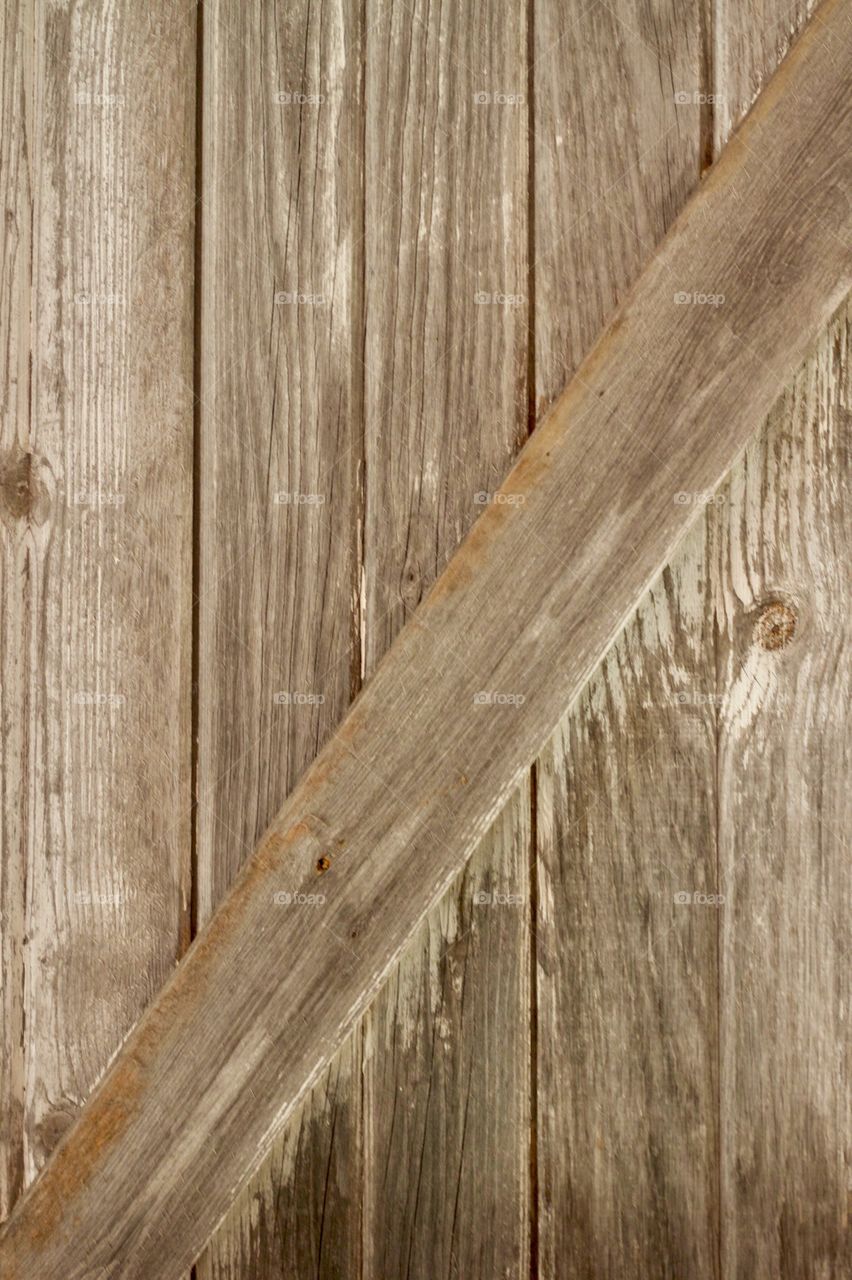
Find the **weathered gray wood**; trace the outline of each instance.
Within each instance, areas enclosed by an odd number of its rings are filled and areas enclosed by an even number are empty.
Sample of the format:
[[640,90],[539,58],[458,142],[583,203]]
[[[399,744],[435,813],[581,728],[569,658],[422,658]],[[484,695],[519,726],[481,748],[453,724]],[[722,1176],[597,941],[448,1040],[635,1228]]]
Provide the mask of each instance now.
[[[721,1104],[721,1262],[725,1277],[838,1278],[852,1273],[852,1239],[848,1226],[852,1105],[850,1085],[850,862],[847,848],[850,662],[845,636],[850,588],[850,442],[852,396],[849,309],[840,314],[746,456],[708,517],[712,555],[710,581],[719,622],[719,868],[722,893],[720,972]],[[720,9],[716,86],[720,142],[774,69],[807,14],[807,5],[776,0]]]
[[[198,901],[200,924],[206,922],[289,790],[341,718],[360,679],[358,583],[359,470],[362,446],[363,226],[360,9],[351,5],[222,0],[204,10],[201,396]],[[358,1274],[361,1229],[360,1087],[349,1047],[318,1085],[198,1264],[199,1277],[238,1280]],[[286,934],[295,908],[280,904],[275,927]]]
[[713,649],[708,640],[706,585],[700,574],[705,549],[702,522],[657,582],[538,763],[539,905],[539,1032],[540,1274],[545,1277],[717,1276],[716,910],[701,899],[715,894]]
[[[510,464],[527,433],[527,38],[524,11],[493,0],[475,0],[466,6],[395,5],[373,0],[367,5],[366,78],[367,282],[364,577],[365,670],[367,675],[435,580]],[[484,1280],[528,1273],[529,1095],[529,791],[525,786],[487,836],[468,870],[419,928],[396,973],[365,1017],[364,1275],[376,1277],[457,1275]]]
[[[713,489],[852,282],[848,153],[852,139],[849,3],[829,0],[686,210],[614,321],[528,445],[500,493],[508,500],[489,507],[318,759],[290,797],[232,892],[127,1043],[73,1131],[0,1234],[0,1261],[11,1280],[36,1272],[46,1280],[175,1276],[193,1255],[295,1106],[326,1066],[429,909],[455,876],[553,725],[555,709],[570,703],[691,521],[677,494]],[[712,280],[725,306],[678,306],[673,295],[695,280]],[[281,929],[276,893],[306,895],[286,932]],[[527,701],[489,703],[486,726],[474,694],[483,687]]]
[[[357,1106],[360,1110],[360,1038],[349,1039],[289,1122],[259,1169],[240,1190],[236,1201],[197,1263],[198,1280],[231,1280],[235,1277],[249,1277],[253,1280],[297,1280],[307,1274],[346,1279],[359,1275],[360,1234],[356,1212],[361,1196],[361,1162],[353,1157],[360,1152]],[[325,1151],[326,1163],[322,1164],[318,1154]]]
[[4,213],[3,252],[0,267],[0,371],[3,399],[0,426],[0,511],[0,568],[0,716],[0,953],[0,1219],[6,1218],[24,1183],[24,941],[26,930],[27,813],[20,800],[26,784],[29,747],[26,731],[29,668],[25,658],[32,645],[32,593],[29,583],[31,561],[39,554],[39,524],[44,522],[44,504],[36,496],[27,445],[30,436],[29,341],[28,317],[31,282],[31,219],[32,185],[27,153],[32,133],[32,42],[24,3],[4,5],[0,19],[0,172]]
[[423,922],[365,1021],[365,1114],[369,1121],[365,1154],[367,1207],[364,1275],[388,1277],[447,1275],[518,1278],[529,1274],[530,1064],[529,1029],[529,791],[524,784],[500,815],[461,876]]
[[850,526],[850,431],[852,412],[850,317],[848,308],[820,340],[819,347],[735,473],[715,516],[720,676],[719,832],[720,888],[725,897],[721,924],[721,1164],[723,1274],[732,1277],[842,1277],[851,1273],[852,1247],[848,1226],[849,1137],[852,1108],[849,1061],[850,935],[848,906],[852,898],[848,835],[850,821],[848,712],[851,677],[847,631],[852,534]]
[[195,13],[193,7],[157,0],[151,4],[10,4],[5,7],[2,104],[4,237],[0,315],[3,387],[0,519],[2,546],[2,896],[3,972],[2,1185],[3,1210],[51,1153],[142,1009],[160,989],[189,940],[189,847],[192,462],[193,171]]
[[[703,524],[678,551],[537,763],[539,881],[537,899],[539,1274],[544,1277],[716,1276],[718,1222],[716,1112],[716,912],[675,903],[676,892],[715,893],[713,653],[703,564]],[[536,10],[536,242],[541,284],[536,290],[537,403],[549,404],[615,303],[633,281],[698,179],[704,145],[699,95],[703,85],[702,18],[697,5],[668,4],[650,14],[642,3],[592,7],[573,23],[565,0],[539,0]]]

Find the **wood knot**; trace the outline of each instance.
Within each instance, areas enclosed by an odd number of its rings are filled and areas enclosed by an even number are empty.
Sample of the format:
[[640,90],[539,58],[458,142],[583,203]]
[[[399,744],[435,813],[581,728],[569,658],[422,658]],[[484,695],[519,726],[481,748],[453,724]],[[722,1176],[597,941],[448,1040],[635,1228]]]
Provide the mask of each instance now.
[[317,859],[315,866],[317,875],[321,875],[323,874],[330,868],[331,860],[327,855],[323,855]]
[[763,607],[758,616],[755,626],[754,634],[756,642],[766,651],[775,651],[785,647],[792,639],[796,631],[798,616],[796,609],[790,604],[779,601],[775,601]]
[[47,518],[51,503],[49,490],[45,478],[49,471],[45,460],[17,447],[0,453],[0,516],[10,522],[24,522],[42,525]]

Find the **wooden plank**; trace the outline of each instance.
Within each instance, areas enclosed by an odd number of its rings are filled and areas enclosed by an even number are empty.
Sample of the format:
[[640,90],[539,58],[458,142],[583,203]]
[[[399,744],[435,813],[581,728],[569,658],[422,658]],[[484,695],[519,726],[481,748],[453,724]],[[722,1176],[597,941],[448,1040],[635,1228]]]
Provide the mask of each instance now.
[[[359,1152],[360,1128],[354,1107],[360,1107],[360,1040],[352,1037],[335,1056],[320,1083],[313,1087],[256,1173],[241,1187],[234,1204],[200,1258],[195,1270],[200,1280],[231,1280],[235,1276],[261,1280],[297,1280],[306,1274],[335,1277],[359,1276],[360,1235],[356,1211],[361,1200],[361,1163],[353,1157]],[[325,1166],[318,1158],[325,1151]]]
[[3,1083],[3,1208],[48,1158],[142,1009],[162,986],[189,939],[190,685],[191,638],[194,8],[159,0],[143,9],[130,4],[11,4],[5,12],[3,108],[5,229],[2,292],[4,379],[0,496],[3,555],[3,834],[4,1034],[11,1039]]
[[851,815],[848,793],[850,664],[845,635],[850,587],[850,427],[852,420],[850,315],[847,308],[830,329],[734,475],[716,519],[716,574],[721,701],[719,850],[721,889],[725,896],[721,945],[722,1259],[726,1276],[840,1277],[850,1273],[852,1246],[848,1225],[849,1135],[852,1110],[849,1063],[850,933],[847,907],[852,893],[847,837]]
[[[849,828],[847,772],[850,665],[843,635],[849,600],[850,527],[849,523],[850,319],[847,309],[821,337],[817,349],[732,477],[721,504],[710,514],[711,578],[719,628],[720,738],[719,867],[723,894],[720,968],[722,1265],[724,1276],[840,1277],[852,1271],[852,1239],[848,1226],[850,1176],[848,1138],[852,1121],[848,1030],[850,937],[846,910],[852,891],[844,834]],[[738,9],[720,8],[716,73],[720,141],[772,71],[807,14],[807,6],[783,0],[754,1]]]
[[712,645],[707,645],[706,581],[699,576],[706,547],[702,521],[653,588],[538,763],[539,900],[539,1031],[540,1275],[717,1277],[716,935],[713,776]]
[[713,98],[711,105],[714,157],[720,153],[735,127],[755,100],[761,89],[780,64],[816,7],[815,0],[740,0],[735,5],[729,0],[713,0],[709,23],[712,28],[713,50],[711,63],[712,81],[708,86]]
[[[478,0],[466,6],[390,6],[373,0],[367,7],[366,75],[367,283],[366,517],[364,535],[365,669],[367,676],[433,583],[509,465],[527,435],[527,35],[523,8],[509,11],[496,0]],[[484,1279],[528,1273],[529,1100],[529,791],[525,785],[484,841],[470,867],[419,928],[397,971],[365,1017],[363,1083],[365,1104],[364,1275],[431,1279],[438,1273]]]
[[[26,785],[28,748],[26,726],[28,662],[33,624],[29,566],[38,546],[39,525],[28,517],[30,509],[44,521],[43,505],[30,498],[30,454],[26,447],[30,435],[29,344],[29,299],[31,287],[32,181],[27,155],[32,136],[32,43],[25,4],[5,4],[0,15],[0,176],[5,217],[0,284],[0,351],[3,400],[0,424],[2,515],[0,526],[0,729],[0,1010],[0,1219],[7,1217],[24,1183],[24,1057],[25,1023],[23,991],[27,849],[26,809],[19,801]],[[34,536],[22,532],[32,526]]]
[[529,1272],[530,1061],[529,1030],[529,791],[525,780],[476,851],[461,877],[422,923],[366,1022],[365,1109],[370,1122],[365,1160],[369,1214],[365,1241],[366,1276],[428,1276],[436,1274],[491,1277],[527,1276]]
[[[717,1276],[716,915],[712,907],[678,905],[675,893],[715,894],[715,818],[714,667],[704,562],[704,523],[689,537],[623,633],[537,764],[538,1232],[539,1274],[544,1277]],[[623,295],[698,181],[704,146],[700,101],[704,70],[701,13],[697,4],[597,6],[572,22],[573,8],[562,0],[540,0],[536,8],[536,247],[540,284],[536,290],[537,403],[549,404],[613,306]]]
[[[198,848],[199,923],[205,924],[290,789],[344,713],[360,679],[358,584],[359,469],[362,459],[363,246],[361,13],[357,5],[221,0],[204,13],[203,248],[201,407]],[[355,1275],[359,1269],[361,1141],[360,1096],[357,1061],[348,1047],[313,1092],[198,1264],[199,1279]],[[280,903],[275,927],[286,933],[295,908]]]
[[[852,141],[848,0],[829,0],[682,215],[609,328],[533,438],[500,491],[504,501],[489,506],[326,747],[287,801],[229,896],[130,1038],[81,1118],[0,1234],[0,1259],[10,1280],[36,1272],[46,1280],[143,1275],[149,1280],[179,1275],[367,1006],[414,931],[460,869],[553,726],[556,709],[569,705],[691,522],[677,493],[713,490],[852,282],[849,146]],[[678,285],[711,279],[725,306],[677,303]],[[275,894],[293,894],[300,909],[283,932]],[[485,687],[504,695],[489,704],[486,728],[475,694]],[[794,298],[798,325],[788,324]]]

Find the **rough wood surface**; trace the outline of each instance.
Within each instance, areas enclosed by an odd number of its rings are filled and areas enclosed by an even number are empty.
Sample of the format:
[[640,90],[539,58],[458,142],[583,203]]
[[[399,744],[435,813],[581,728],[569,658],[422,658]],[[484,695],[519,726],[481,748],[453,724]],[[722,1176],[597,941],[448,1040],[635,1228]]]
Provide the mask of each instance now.
[[56,1146],[129,1029],[166,979],[189,938],[189,710],[191,633],[194,10],[158,0],[142,9],[126,4],[8,4],[3,17],[2,174],[5,213],[0,314],[3,390],[0,454],[0,538],[2,542],[2,897],[4,1046],[0,1196],[3,1211]]
[[419,1276],[522,1277],[529,1273],[530,1054],[529,901],[530,796],[525,783],[507,804],[461,876],[423,922],[365,1021],[365,1115],[369,1122],[365,1159],[367,1205],[364,1276],[388,1277]]
[[[0,1236],[0,1258],[9,1277],[173,1276],[190,1259],[294,1105],[328,1062],[425,913],[456,873],[550,728],[554,708],[570,702],[690,520],[675,495],[712,489],[850,283],[848,164],[850,131],[848,6],[836,0],[822,8],[818,33],[807,34],[683,216],[617,318],[525,451],[501,492],[510,501],[490,506],[331,742],[294,792],[231,895],[130,1039],[79,1122]],[[693,275],[716,281],[726,305],[679,307],[674,296]],[[275,893],[317,893],[325,897],[321,913],[308,901],[284,934]],[[482,688],[525,693],[526,703],[491,702],[486,735],[474,694]],[[793,298],[799,325],[787,323]]]
[[[851,818],[844,776],[848,773],[850,494],[850,333],[848,309],[838,317],[721,494],[725,500],[708,512],[709,580],[717,615],[719,887],[726,899],[720,915],[721,1157],[720,1264],[724,1277],[838,1278],[852,1274],[852,1234],[849,1229],[851,1100],[850,1085],[850,865],[846,840]],[[745,5],[720,9],[716,66],[717,140],[720,144],[781,59],[807,15],[808,5],[787,0],[752,0]]]
[[[360,678],[357,540],[361,515],[358,475],[362,452],[363,250],[361,17],[357,5],[224,1],[205,6],[201,182],[203,197],[201,286],[199,739],[197,887],[200,925],[206,922],[294,783],[342,717]],[[269,1280],[280,1277],[356,1275],[359,1268],[361,1219],[360,1091],[357,1052],[348,1046],[316,1088],[197,1266],[199,1277]],[[296,907],[281,902],[275,927],[286,933]]]
[[[366,73],[367,281],[364,580],[365,672],[367,676],[435,580],[503,476],[527,434],[527,183],[526,29],[523,11],[489,0],[459,6],[390,6],[373,0],[367,7]],[[528,1267],[529,1099],[529,791],[525,786],[486,838],[467,872],[423,924],[364,1021],[364,1275],[415,1279],[454,1274],[476,1280],[525,1275]]]
[[850,816],[849,791],[840,781],[848,773],[850,681],[848,609],[852,539],[850,523],[850,427],[852,423],[852,347],[848,309],[820,340],[819,347],[726,487],[714,521],[721,732],[719,748],[719,869],[725,903],[721,918],[721,1230],[723,1275],[732,1277],[843,1278],[852,1269],[852,1241],[848,1221],[852,1108],[849,1031],[851,878],[847,844]]
[[[537,764],[537,814],[538,1274],[544,1277],[717,1276],[716,912],[711,908],[676,904],[676,892],[715,893],[713,655],[703,563],[705,532],[700,522],[649,594]],[[641,269],[699,178],[704,142],[700,99],[704,70],[701,15],[696,4],[593,6],[574,22],[563,0],[543,0],[536,10],[536,306],[537,402],[549,404],[606,316]],[[582,68],[582,75],[565,75],[565,66]]]

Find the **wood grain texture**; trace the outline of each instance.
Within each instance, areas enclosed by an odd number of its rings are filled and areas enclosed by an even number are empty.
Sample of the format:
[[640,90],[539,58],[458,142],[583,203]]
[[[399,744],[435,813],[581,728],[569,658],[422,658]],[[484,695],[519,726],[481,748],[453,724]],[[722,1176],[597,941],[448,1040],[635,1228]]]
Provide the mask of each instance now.
[[[849,1005],[850,942],[847,904],[852,900],[848,851],[849,684],[848,619],[850,545],[850,334],[848,308],[841,312],[723,491],[725,501],[709,513],[710,581],[718,620],[719,756],[719,876],[726,903],[721,913],[720,994],[721,1072],[721,1259],[725,1277],[838,1280],[852,1271],[849,1194],[852,1185]],[[719,142],[751,102],[807,17],[808,6],[781,0],[753,1],[736,9],[723,5],[718,14],[716,81]]]
[[[360,678],[358,587],[359,481],[362,448],[363,246],[361,17],[357,5],[218,2],[204,12],[204,65],[202,281],[198,834],[198,921],[205,923],[286,795],[343,714]],[[198,1265],[199,1277],[269,1280],[273,1277],[356,1275],[359,1268],[361,1145],[359,1070],[348,1048],[312,1094]],[[286,933],[295,908],[281,902],[275,927]]]
[[850,316],[847,308],[831,328],[728,484],[715,523],[721,736],[719,760],[719,852],[722,913],[721,979],[722,1255],[725,1276],[840,1279],[852,1268],[849,1206],[851,1097],[849,1019],[851,943],[848,910],[852,892],[847,840],[850,820],[848,788],[850,671],[848,625],[852,531],[849,518],[852,403]]
[[[695,2],[650,4],[646,0],[578,5],[566,0],[536,0],[534,12],[535,228],[535,370],[537,403],[540,413],[554,400],[594,341],[698,183],[700,173],[699,108],[690,100],[700,87],[702,59],[699,5]],[[686,94],[691,102],[679,103],[675,98]]]
[[2,291],[3,408],[0,483],[2,577],[4,1034],[10,1054],[3,1067],[3,1209],[45,1162],[138,1016],[166,979],[188,941],[192,466],[193,149],[195,16],[192,7],[157,1],[143,9],[127,4],[10,4],[5,10],[3,118],[4,245]]
[[369,1120],[365,1158],[369,1215],[366,1219],[364,1275],[378,1277],[427,1276],[516,1277],[529,1273],[530,1054],[529,1037],[529,791],[524,785],[504,810],[458,880],[421,925],[365,1021],[365,1113]]
[[[364,633],[367,676],[432,585],[512,461],[527,433],[527,35],[523,11],[485,0],[465,6],[395,5],[376,0],[367,5],[366,74],[366,512],[364,532]],[[528,916],[529,790],[525,786],[481,845],[472,866],[420,927],[394,976],[364,1019],[364,1275],[430,1280],[436,1275],[463,1275],[471,1280],[528,1274],[528,1241],[530,1004]]]
[[35,626],[29,575],[31,561],[38,553],[38,524],[29,535],[30,475],[29,307],[32,255],[32,180],[28,151],[32,144],[33,45],[26,4],[5,5],[0,16],[0,123],[0,175],[4,213],[3,253],[0,268],[0,337],[2,401],[0,483],[2,490],[0,605],[0,728],[0,800],[0,1034],[0,1218],[6,1218],[24,1183],[24,1123],[25,1019],[23,995],[24,943],[26,932],[27,817],[22,798],[26,788],[30,752],[27,733],[28,661]]
[[[538,1258],[541,1277],[713,1277],[718,1275],[716,957],[716,910],[677,904],[675,893],[715,894],[715,816],[714,663],[704,565],[706,532],[701,526],[688,537],[538,761],[538,975]],[[536,9],[536,376],[538,405],[549,404],[698,182],[702,156],[702,15],[697,4],[593,6],[579,15],[562,0],[539,0]]]
[[[848,151],[852,138],[848,2],[829,0],[712,171],[605,334],[527,447],[500,492],[523,501],[490,505],[378,669],[341,727],[291,795],[227,899],[126,1044],[72,1132],[0,1234],[0,1259],[10,1280],[37,1271],[45,1280],[174,1276],[197,1251],[245,1178],[357,1021],[424,916],[457,874],[550,731],[555,707],[569,706],[691,521],[676,493],[712,491],[851,284]],[[692,275],[716,281],[726,307],[678,306],[673,293]],[[486,732],[475,693],[482,688],[525,691],[524,704],[489,703]],[[284,892],[305,895],[285,932],[274,895]],[[799,324],[787,323],[793,298]],[[322,885],[323,904],[308,901]]]
[[197,1263],[196,1272],[201,1280],[231,1280],[235,1277],[249,1277],[253,1280],[294,1280],[305,1275],[347,1278],[360,1275],[360,1219],[358,1211],[361,1200],[360,1124],[360,1039],[354,1036],[344,1045],[305,1102],[290,1121],[257,1172],[241,1187],[233,1206]]
[[715,895],[713,651],[708,636],[703,527],[698,527],[656,584],[538,763],[539,905],[538,947],[539,1035],[540,1276],[592,1278],[623,1275],[716,1277],[717,1265],[716,909],[707,903]]

